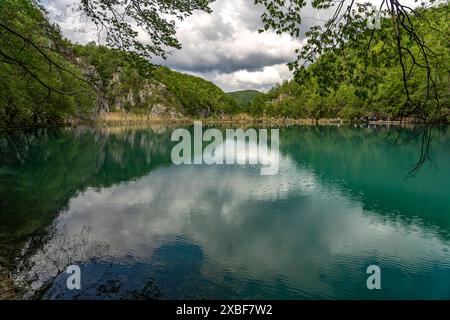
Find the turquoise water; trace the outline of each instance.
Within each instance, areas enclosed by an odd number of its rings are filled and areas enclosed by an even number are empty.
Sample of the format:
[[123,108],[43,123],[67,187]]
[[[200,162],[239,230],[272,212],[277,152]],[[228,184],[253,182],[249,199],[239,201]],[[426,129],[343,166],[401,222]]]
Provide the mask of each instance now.
[[[420,142],[414,140],[403,146],[395,147],[385,141],[388,129],[383,127],[280,127],[279,174],[271,176],[261,176],[257,165],[172,165],[170,155],[173,144],[170,139],[173,128],[164,126],[137,128],[64,128],[0,134],[0,261],[14,271],[15,282],[28,290],[28,297],[51,299],[142,299],[211,299],[357,299],[450,298],[450,127],[435,129],[431,160],[412,178],[405,178],[418,155]],[[71,264],[80,265],[82,290],[67,290],[65,269]],[[381,269],[381,290],[368,290],[366,268],[375,264]],[[392,129],[406,135],[409,129]]]

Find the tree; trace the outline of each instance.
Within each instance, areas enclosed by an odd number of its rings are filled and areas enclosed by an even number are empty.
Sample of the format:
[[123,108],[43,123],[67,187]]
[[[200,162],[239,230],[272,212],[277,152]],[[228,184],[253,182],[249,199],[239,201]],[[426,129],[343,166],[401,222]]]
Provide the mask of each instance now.
[[[150,67],[148,60],[157,55],[165,58],[171,48],[181,48],[180,44],[175,37],[175,19],[181,20],[192,14],[195,9],[210,12],[209,4],[212,0],[178,0],[174,1],[160,0],[82,0],[78,10],[97,26],[100,38],[104,39],[106,45],[117,50],[144,72]],[[42,105],[53,96],[75,96],[78,92],[63,88],[51,78],[70,76],[75,79],[88,84],[83,75],[76,72],[69,66],[62,63],[58,54],[62,46],[57,46],[62,39],[57,26],[51,26],[42,15],[46,8],[40,5],[40,0],[1,0],[0,5],[0,67],[7,65],[7,73],[21,74],[46,90],[46,96],[37,103]],[[148,40],[142,41],[139,32],[143,32],[148,36]]]
[[[288,65],[294,72],[296,80],[301,81],[312,73],[318,80],[321,87],[326,91],[332,89],[338,78],[342,76],[343,70],[339,68],[328,70],[324,64],[325,68],[314,69],[308,67],[322,57],[333,60],[337,55],[346,59],[346,49],[356,50],[358,56],[367,67],[371,62],[368,53],[375,38],[385,36],[387,28],[395,46],[385,50],[391,50],[393,63],[399,66],[404,100],[396,113],[400,118],[413,117],[421,123],[414,132],[415,137],[421,133],[423,142],[420,157],[414,170],[418,169],[429,156],[431,135],[430,126],[442,119],[442,94],[440,94],[438,79],[442,69],[448,74],[448,45],[447,52],[434,52],[430,45],[433,40],[428,37],[421,25],[426,25],[428,30],[434,30],[448,43],[448,30],[439,30],[424,14],[424,10],[434,5],[437,1],[415,0],[416,6],[412,7],[399,0],[383,0],[377,9],[370,2],[359,3],[354,0],[314,0],[310,2],[305,0],[255,0],[255,3],[264,5],[266,9],[261,18],[265,28],[261,31],[274,30],[277,34],[288,33],[294,38],[304,34],[307,40],[304,46],[296,50],[297,58]],[[306,30],[302,17],[302,13],[309,2],[314,10],[330,17]],[[383,18],[379,27],[369,27],[379,13]],[[418,78],[424,87],[424,95],[416,96]],[[349,68],[346,72],[357,72],[356,68]],[[359,80],[364,83],[367,79],[363,78]]]
[[[175,37],[175,22],[174,18],[181,20],[192,14],[194,10],[199,10],[207,12],[212,12],[208,5],[214,0],[177,0],[173,1],[161,0],[81,0],[80,10],[96,25],[99,31],[99,36],[104,35],[107,46],[129,52],[133,53],[134,55],[150,59],[154,56],[160,56],[165,58],[167,53],[167,48],[173,48],[180,49],[181,45]],[[149,38],[147,43],[139,39],[139,30],[144,31]]]
[[29,0],[2,0],[0,6],[0,126],[11,126],[27,124],[49,124],[60,123],[62,118],[66,119],[72,115],[78,114],[81,119],[93,105],[91,88],[85,80],[81,70],[61,54],[61,48],[65,48],[64,41],[56,28],[48,23],[41,12]]

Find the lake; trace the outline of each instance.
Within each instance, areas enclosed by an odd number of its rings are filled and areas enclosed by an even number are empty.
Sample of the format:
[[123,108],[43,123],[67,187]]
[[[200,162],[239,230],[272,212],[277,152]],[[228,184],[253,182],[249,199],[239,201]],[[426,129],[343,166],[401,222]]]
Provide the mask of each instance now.
[[[174,165],[171,160],[173,126],[155,125],[142,127],[79,128],[58,128],[0,133],[0,262],[12,270],[16,283],[25,288],[27,298],[58,299],[407,299],[450,299],[450,127],[438,127],[433,132],[432,157],[413,178],[406,176],[421,152],[419,137],[404,145],[394,146],[386,138],[388,133],[408,135],[409,129],[368,126],[296,126],[279,128],[279,171],[276,175],[262,176],[257,165]],[[81,290],[68,290],[66,267],[75,264],[81,269]],[[380,267],[381,289],[369,290],[366,284],[370,264]]]

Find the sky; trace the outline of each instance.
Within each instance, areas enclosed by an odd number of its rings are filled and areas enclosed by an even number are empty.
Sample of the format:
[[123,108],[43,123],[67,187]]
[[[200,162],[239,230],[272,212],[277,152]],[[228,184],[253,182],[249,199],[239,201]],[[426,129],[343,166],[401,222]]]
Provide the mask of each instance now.
[[[292,74],[285,65],[295,59],[295,49],[301,48],[305,38],[293,39],[287,35],[277,35],[272,31],[261,33],[257,31],[262,28],[260,17],[264,7],[255,5],[253,0],[217,0],[211,4],[212,13],[196,12],[191,16],[177,24],[177,37],[183,48],[175,51],[166,60],[156,58],[152,61],[178,71],[199,76],[213,82],[227,92],[236,90],[253,89],[266,91],[279,82],[292,78]],[[74,5],[74,0],[41,0],[48,12],[50,20],[59,24],[65,37],[79,43],[86,43],[93,40],[97,40],[97,31],[82,19],[79,12],[73,11]],[[307,8],[302,16],[305,24],[313,23],[313,18],[324,18],[316,15]],[[376,0],[374,4],[380,1]]]
[[[272,32],[258,33],[258,29],[262,27],[260,16],[263,11],[263,7],[254,5],[253,0],[217,0],[211,4],[212,13],[197,12],[183,21],[177,24],[177,37],[183,48],[175,51],[165,60],[156,57],[153,62],[167,66],[175,70],[190,74],[196,75],[211,81],[226,91],[249,89],[267,90],[277,83],[293,77],[285,64],[294,59],[295,55],[294,51],[300,46],[301,40],[292,38],[287,35],[279,36]],[[43,0],[42,2],[48,11],[50,20],[59,24],[65,37],[79,43],[86,43],[97,39],[96,31],[82,19],[79,12],[73,11],[74,0]]]

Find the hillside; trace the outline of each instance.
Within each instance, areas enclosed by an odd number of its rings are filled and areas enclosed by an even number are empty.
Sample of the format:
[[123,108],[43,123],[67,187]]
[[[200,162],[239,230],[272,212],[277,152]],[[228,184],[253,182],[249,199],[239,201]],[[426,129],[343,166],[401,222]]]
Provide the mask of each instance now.
[[28,0],[5,0],[0,3],[0,21],[7,29],[2,29],[0,40],[1,53],[0,62],[0,127],[7,127],[37,125],[49,125],[93,119],[101,112],[112,111],[120,111],[154,115],[164,117],[196,117],[217,116],[238,111],[238,104],[218,87],[210,82],[200,78],[173,71],[167,68],[152,65],[145,60],[130,56],[126,53],[93,44],[76,45],[63,38],[57,26],[50,24],[46,19],[42,10]]
[[263,93],[257,90],[240,90],[242,91],[227,92],[226,94],[234,99],[238,104],[243,106],[248,104],[252,102],[255,97],[262,94]]
[[[393,119],[417,114],[416,105],[421,105],[426,101],[423,117],[435,117],[444,121],[450,121],[450,96],[449,92],[450,52],[448,48],[449,29],[447,20],[449,9],[448,3],[426,10],[422,10],[423,18],[409,17],[423,36],[429,53],[428,59],[432,59],[433,63],[440,66],[430,72],[436,84],[436,93],[440,101],[440,111],[436,109],[427,87],[426,69],[417,66],[413,67],[413,60],[405,53],[405,59],[408,70],[407,74],[411,100],[407,104],[402,78],[402,69],[395,53],[397,49],[392,32],[391,20],[382,19],[382,29],[371,38],[370,32],[363,33],[352,43],[343,48],[321,56],[317,61],[297,74],[295,80],[285,82],[272,88],[268,93],[254,98],[249,109],[251,114],[275,117],[302,118],[335,118],[339,117],[352,120],[363,117],[375,117],[381,119]],[[410,52],[417,54],[421,49],[411,41],[405,37],[405,41],[411,42]],[[416,59],[414,63],[424,65],[425,61]],[[368,42],[371,42],[370,49],[366,50]]]
[[[148,61],[125,52],[93,44],[77,45],[63,38],[57,26],[49,24],[42,10],[29,0],[5,0],[0,2],[0,76],[0,127],[61,124],[95,119],[100,113],[114,111],[150,115],[167,118],[188,117],[192,118],[219,117],[244,111],[256,117],[291,118],[342,118],[351,120],[372,116],[385,119],[393,119],[418,113],[413,109],[414,103],[421,103],[427,95],[427,82],[425,69],[411,68],[408,81],[412,89],[408,108],[404,108],[406,99],[402,81],[402,71],[394,53],[396,49],[389,20],[383,20],[381,31],[371,39],[370,50],[362,50],[358,43],[366,46],[370,35],[362,32],[355,43],[350,43],[342,49],[322,55],[317,61],[296,75],[295,79],[276,86],[265,94],[255,90],[247,90],[225,93],[214,84],[201,78],[176,72],[164,67],[151,65]],[[437,112],[432,105],[432,99],[427,99],[424,106],[425,116],[433,114],[448,121],[450,100],[448,86],[449,82],[450,60],[448,46],[448,3],[422,12],[426,19],[416,21],[416,26],[425,36],[426,45],[435,56],[432,64],[440,65],[432,75],[441,107]],[[421,50],[411,44],[411,53]],[[415,61],[420,65],[425,61]]]
[[137,113],[151,114],[160,116],[179,117],[183,116],[204,117],[236,112],[239,106],[218,87],[212,83],[201,78],[177,72],[162,66],[154,66],[144,61],[137,65],[129,61],[124,53],[94,44],[89,44],[84,46],[78,45],[73,46],[75,55],[90,66],[94,67],[97,73],[97,78],[93,81],[99,84],[100,90],[104,95],[104,111],[123,111]]

